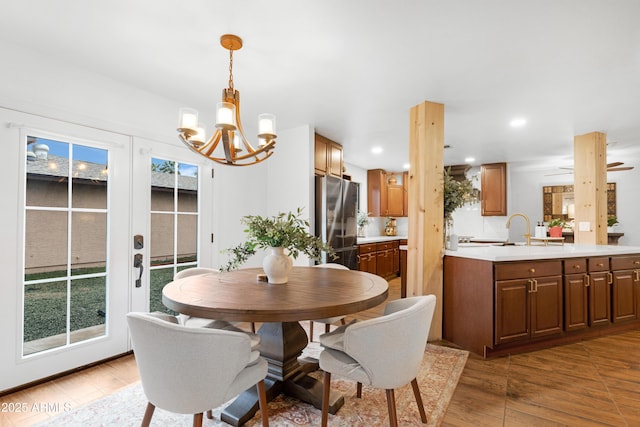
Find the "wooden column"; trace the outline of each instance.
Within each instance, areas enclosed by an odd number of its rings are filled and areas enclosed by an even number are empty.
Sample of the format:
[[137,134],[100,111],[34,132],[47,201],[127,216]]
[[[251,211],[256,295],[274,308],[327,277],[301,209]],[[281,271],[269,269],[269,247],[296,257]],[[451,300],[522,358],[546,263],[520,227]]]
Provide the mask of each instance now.
[[576,244],[608,244],[607,227],[607,209],[606,134],[597,132],[587,134],[574,137],[574,183],[575,215],[574,236]]
[[443,180],[444,122],[444,105],[426,101],[410,109],[409,158],[410,162],[409,181],[409,200],[408,213],[409,221],[407,263],[407,296],[434,294],[438,301],[429,336],[430,340],[442,339],[443,255],[443,238],[444,230],[443,207]]

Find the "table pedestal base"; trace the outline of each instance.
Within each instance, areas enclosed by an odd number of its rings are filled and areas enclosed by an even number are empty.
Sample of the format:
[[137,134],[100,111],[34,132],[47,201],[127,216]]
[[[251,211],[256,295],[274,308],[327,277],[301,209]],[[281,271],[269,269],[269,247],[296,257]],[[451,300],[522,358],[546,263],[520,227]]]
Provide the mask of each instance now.
[[[307,374],[318,369],[318,364],[306,358],[301,365],[298,358],[308,341],[306,333],[297,321],[285,323],[264,323],[258,332],[261,336],[260,353],[269,363],[269,370],[265,383],[267,401],[271,401],[283,392],[304,402],[311,404],[321,410],[323,383]],[[221,420],[234,426],[240,426],[252,418],[258,410],[259,406],[256,387],[252,387],[240,395],[237,399],[224,409],[221,415]],[[329,400],[329,413],[335,414],[344,403],[344,397],[337,393],[331,392]]]

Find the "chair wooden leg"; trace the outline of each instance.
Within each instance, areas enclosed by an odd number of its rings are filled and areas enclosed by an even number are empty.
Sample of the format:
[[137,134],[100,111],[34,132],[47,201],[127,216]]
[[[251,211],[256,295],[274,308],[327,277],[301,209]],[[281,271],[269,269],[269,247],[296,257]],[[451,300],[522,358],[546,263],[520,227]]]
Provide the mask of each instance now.
[[330,387],[331,373],[326,371],[325,370],[324,379],[323,392],[323,396],[321,414],[322,418],[321,419],[321,427],[327,427],[328,417],[329,403]]
[[411,383],[416,401],[420,415],[422,423],[426,424],[427,422],[427,417],[425,412],[424,407],[416,377],[414,378]]
[[341,324],[344,325],[346,324],[344,316],[341,320]]
[[313,342],[313,327],[314,323],[312,320],[308,322],[310,323],[309,328],[310,333],[309,336],[309,341],[312,342]]
[[266,392],[264,380],[262,380],[257,383],[258,396],[259,400],[259,404],[262,420],[262,425],[265,427],[269,427],[269,422],[268,405],[266,397]]
[[357,398],[361,398],[362,396],[362,383],[358,382],[357,385],[357,389],[356,396]]
[[390,427],[397,427],[398,423],[397,422],[397,417],[395,401],[394,390],[392,389],[387,389],[386,392],[389,416],[389,423]]
[[209,419],[213,419],[213,413],[211,409],[209,410],[207,410],[207,418]]
[[141,427],[148,427],[149,425],[155,409],[155,406],[150,402],[148,402],[143,419],[141,425]]
[[198,413],[193,415],[193,427],[202,427],[203,421],[203,413]]
[[251,331],[252,333],[256,333],[256,327],[254,322],[251,322]]
[[330,331],[330,324],[326,323],[328,324],[325,324],[325,333],[329,333]]

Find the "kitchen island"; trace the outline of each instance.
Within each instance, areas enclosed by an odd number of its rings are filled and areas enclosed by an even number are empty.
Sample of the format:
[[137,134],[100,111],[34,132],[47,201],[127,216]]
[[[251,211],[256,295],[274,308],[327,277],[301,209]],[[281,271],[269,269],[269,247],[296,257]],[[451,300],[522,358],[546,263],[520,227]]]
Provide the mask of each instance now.
[[443,319],[443,338],[485,357],[531,350],[636,328],[640,328],[640,247],[596,245],[503,246],[471,243],[461,245],[457,251],[446,251],[444,260]]

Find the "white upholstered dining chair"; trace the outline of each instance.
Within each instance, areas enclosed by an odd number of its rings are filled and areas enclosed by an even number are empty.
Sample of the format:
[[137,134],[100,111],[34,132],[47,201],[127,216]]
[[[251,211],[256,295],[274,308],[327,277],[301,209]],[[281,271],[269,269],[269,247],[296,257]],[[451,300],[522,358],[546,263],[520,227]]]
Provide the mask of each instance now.
[[134,353],[144,392],[148,400],[148,403],[141,426],[148,426],[156,407],[175,413],[194,414],[194,426],[202,426],[203,411],[208,411],[228,401],[250,387],[257,385],[259,402],[263,425],[268,427],[268,412],[264,381],[268,368],[267,362],[260,356],[258,351],[252,350],[249,337],[245,333],[215,329],[187,327],[173,322],[165,315],[132,312],[126,316],[132,339]]
[[[310,321],[309,330],[309,340],[313,342],[314,332],[314,322],[321,323],[325,325],[325,333],[328,333],[330,330],[330,325],[335,323],[339,321],[343,325],[345,325],[345,316],[337,316],[333,317],[320,319],[315,319]],[[332,268],[336,269],[349,270],[349,268],[343,265],[336,263],[327,263],[323,264],[314,265],[314,267],[327,268]]]
[[386,390],[390,426],[397,426],[397,417],[395,403],[394,389],[411,383],[422,422],[426,423],[427,419],[416,379],[423,359],[429,331],[435,308],[436,300],[434,294],[401,299],[390,302],[386,305],[383,316],[343,326],[329,333],[320,336],[320,343],[324,347],[319,358],[319,366],[325,372],[324,379],[322,414],[322,426],[327,426],[331,374],[334,374],[357,382],[357,397],[361,397],[362,384]]

